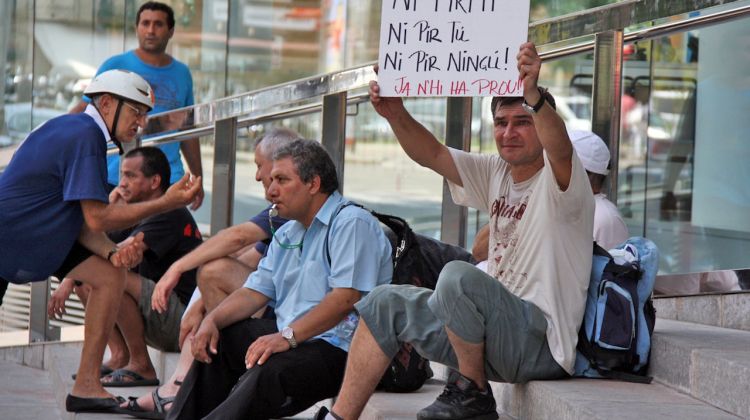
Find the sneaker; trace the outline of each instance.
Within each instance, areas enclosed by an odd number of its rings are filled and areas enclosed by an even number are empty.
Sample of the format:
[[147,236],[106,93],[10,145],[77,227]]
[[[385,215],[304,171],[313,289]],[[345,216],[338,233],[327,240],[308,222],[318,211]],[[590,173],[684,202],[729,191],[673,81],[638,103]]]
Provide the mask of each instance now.
[[470,379],[452,370],[443,392],[434,403],[418,412],[417,420],[440,420],[457,419],[492,420],[499,419],[496,410],[496,404],[490,386],[486,383],[484,391],[480,391],[477,385]]

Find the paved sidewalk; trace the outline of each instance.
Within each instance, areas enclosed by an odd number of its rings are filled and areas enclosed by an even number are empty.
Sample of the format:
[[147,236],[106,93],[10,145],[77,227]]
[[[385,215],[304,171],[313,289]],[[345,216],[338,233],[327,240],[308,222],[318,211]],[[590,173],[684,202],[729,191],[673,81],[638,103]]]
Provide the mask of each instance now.
[[0,417],[4,419],[25,420],[49,420],[62,418],[55,397],[55,393],[48,372],[42,370],[24,366],[8,361],[0,361],[0,411]]

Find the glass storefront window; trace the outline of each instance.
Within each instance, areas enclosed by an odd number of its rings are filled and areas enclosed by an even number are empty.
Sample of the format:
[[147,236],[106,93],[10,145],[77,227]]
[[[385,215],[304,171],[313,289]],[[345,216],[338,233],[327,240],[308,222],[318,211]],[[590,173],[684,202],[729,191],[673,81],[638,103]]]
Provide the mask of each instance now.
[[[345,161],[344,191],[347,196],[374,210],[384,213],[396,215],[405,219],[415,231],[439,239],[441,226],[442,178],[429,169],[420,166],[409,158],[398,143],[387,121],[376,113],[368,101],[358,104],[355,114],[351,114],[347,119],[347,135]],[[428,99],[407,99],[405,104],[414,117],[442,141],[444,136],[445,112],[445,98],[430,98]]]
[[31,129],[32,119],[33,47],[33,2],[29,0],[19,0],[15,2],[0,2],[0,75],[2,73],[3,93],[0,97],[0,171],[7,165],[18,144]]

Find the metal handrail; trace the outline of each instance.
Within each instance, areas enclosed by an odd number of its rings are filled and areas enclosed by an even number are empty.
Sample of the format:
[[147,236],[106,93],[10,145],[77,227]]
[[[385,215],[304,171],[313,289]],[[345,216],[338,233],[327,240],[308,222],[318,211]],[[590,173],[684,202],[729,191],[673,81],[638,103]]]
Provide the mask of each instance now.
[[[308,104],[294,107],[279,111],[271,111],[250,116],[238,119],[237,124],[237,128],[245,128],[255,124],[264,123],[291,118],[314,114],[320,112],[323,105],[321,100]],[[142,140],[142,145],[159,145],[182,141],[213,134],[214,130],[214,125],[189,129],[175,133],[167,133],[148,137]],[[347,105],[355,105],[367,101],[369,98],[367,92],[347,97]],[[110,149],[115,149],[113,145]]]

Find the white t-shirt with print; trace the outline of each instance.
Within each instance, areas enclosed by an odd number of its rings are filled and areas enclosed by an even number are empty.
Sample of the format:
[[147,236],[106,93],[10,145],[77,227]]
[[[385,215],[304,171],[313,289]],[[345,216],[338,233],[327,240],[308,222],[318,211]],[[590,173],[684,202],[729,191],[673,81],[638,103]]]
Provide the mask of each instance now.
[[613,248],[628,239],[629,235],[627,227],[618,209],[612,202],[608,200],[604,194],[600,193],[595,195],[595,209],[593,235],[595,241],[602,247],[607,250]]
[[548,323],[547,338],[551,353],[559,365],[569,373],[573,373],[578,330],[583,317],[591,265],[594,200],[585,170],[574,152],[570,184],[565,192],[559,189],[545,152],[545,166],[530,179],[514,187],[509,165],[497,155],[481,155],[450,149],[464,187],[448,182],[454,201],[458,204],[472,207],[490,213],[488,273],[498,279],[506,288],[517,296],[536,305],[544,313]]

